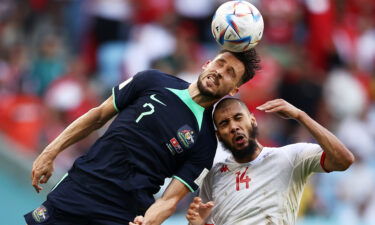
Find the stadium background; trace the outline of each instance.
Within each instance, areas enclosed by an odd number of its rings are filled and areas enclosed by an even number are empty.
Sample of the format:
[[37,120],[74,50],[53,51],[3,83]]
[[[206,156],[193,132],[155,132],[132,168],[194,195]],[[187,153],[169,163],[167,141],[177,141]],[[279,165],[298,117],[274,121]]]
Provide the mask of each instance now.
[[[73,159],[82,154],[104,129],[99,131],[61,154],[56,161],[55,173],[41,195],[36,194],[30,184],[30,171],[32,162],[36,155],[73,120],[109,96],[111,87],[140,70],[148,68],[156,68],[173,74],[189,81],[195,80],[203,63],[218,52],[218,48],[210,33],[210,23],[214,10],[223,1],[215,0],[0,0],[0,7],[0,224],[9,225],[23,224],[22,215],[38,206],[45,198],[46,194],[72,164]],[[307,186],[302,201],[298,225],[320,224],[375,225],[375,4],[374,0],[260,0],[251,2],[259,8],[265,21],[265,31],[262,42],[256,47],[261,57],[263,70],[252,81],[242,87],[239,95],[255,113],[260,125],[261,141],[264,145],[276,146],[298,141],[312,141],[311,136],[294,121],[287,121],[255,111],[255,106],[274,98],[281,97],[301,108],[322,124],[334,132],[356,155],[357,161],[347,172],[314,175]],[[191,196],[180,204],[177,214],[163,224],[185,224],[184,213]]]

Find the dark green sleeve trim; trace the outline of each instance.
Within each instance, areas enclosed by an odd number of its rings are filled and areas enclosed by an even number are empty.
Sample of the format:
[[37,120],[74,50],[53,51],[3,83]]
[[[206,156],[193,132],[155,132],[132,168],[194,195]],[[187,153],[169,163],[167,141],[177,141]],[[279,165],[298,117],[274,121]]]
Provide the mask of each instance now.
[[175,175],[174,177],[173,175],[173,178],[178,180],[186,186],[187,186],[190,191],[193,192],[194,192],[194,190],[189,184],[179,177]]

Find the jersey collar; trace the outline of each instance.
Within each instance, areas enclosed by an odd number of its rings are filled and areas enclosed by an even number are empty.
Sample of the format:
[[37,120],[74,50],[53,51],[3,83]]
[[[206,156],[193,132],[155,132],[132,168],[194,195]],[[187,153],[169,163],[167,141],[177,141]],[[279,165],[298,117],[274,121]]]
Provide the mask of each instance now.
[[200,131],[201,127],[203,118],[203,115],[205,108],[196,103],[191,97],[187,88],[182,90],[170,88],[165,88],[167,89],[179,97],[188,107],[193,113],[197,121],[199,129]]
[[232,154],[229,154],[231,155],[227,157],[223,163],[227,165],[230,170],[234,170],[237,168],[247,166],[255,165],[259,163],[270,154],[269,150],[271,149],[268,147],[263,147],[262,151],[259,154],[255,159],[249,162],[245,163],[238,163],[234,158]]

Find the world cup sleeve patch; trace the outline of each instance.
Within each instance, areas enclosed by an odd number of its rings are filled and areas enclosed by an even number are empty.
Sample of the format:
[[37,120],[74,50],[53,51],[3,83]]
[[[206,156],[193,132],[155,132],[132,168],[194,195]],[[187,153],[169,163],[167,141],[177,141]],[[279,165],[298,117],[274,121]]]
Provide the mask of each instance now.
[[35,221],[39,223],[46,221],[49,217],[48,211],[46,207],[43,205],[42,205],[36,209],[32,212],[32,216]]
[[186,149],[188,149],[192,147],[196,140],[196,133],[190,126],[186,125],[185,125],[178,129],[177,135],[178,139]]

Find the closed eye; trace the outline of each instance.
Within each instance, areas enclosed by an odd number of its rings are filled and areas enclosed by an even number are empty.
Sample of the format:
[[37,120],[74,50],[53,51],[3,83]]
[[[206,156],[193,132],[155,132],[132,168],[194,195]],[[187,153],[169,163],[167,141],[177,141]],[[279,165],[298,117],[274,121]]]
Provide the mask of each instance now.
[[234,117],[235,121],[236,119],[237,121],[242,119],[243,118],[243,114],[241,113],[237,113]]
[[221,120],[223,121],[219,122],[218,126],[219,124],[219,127],[224,127],[228,124],[228,120]]
[[229,67],[227,70],[227,71],[233,79],[234,77],[235,79],[236,75],[235,72],[233,68],[234,67]]
[[218,59],[217,61],[216,59],[216,64],[221,67],[224,66],[224,65],[226,61],[222,59]]

